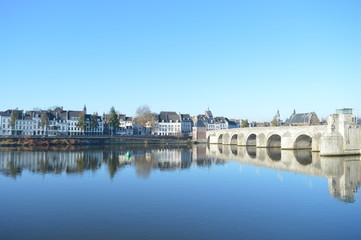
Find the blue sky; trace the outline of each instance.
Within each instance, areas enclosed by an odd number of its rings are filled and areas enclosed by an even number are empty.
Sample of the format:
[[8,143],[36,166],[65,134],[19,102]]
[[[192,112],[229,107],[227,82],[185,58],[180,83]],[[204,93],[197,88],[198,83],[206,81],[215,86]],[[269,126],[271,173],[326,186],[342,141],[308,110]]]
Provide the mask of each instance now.
[[112,105],[121,113],[133,116],[138,106],[146,104],[154,111],[168,110],[195,115],[201,113],[209,107],[215,115],[263,121],[271,120],[279,108],[283,120],[295,110],[299,112],[315,111],[320,118],[334,112],[336,108],[349,107],[360,109],[361,71],[361,1],[328,1],[236,1],[188,0],[76,1],[57,0],[51,1],[10,1],[0,0],[0,74],[1,94],[0,109],[17,108],[21,109],[46,108],[56,105],[69,109],[81,109],[85,103],[90,112],[107,113]]

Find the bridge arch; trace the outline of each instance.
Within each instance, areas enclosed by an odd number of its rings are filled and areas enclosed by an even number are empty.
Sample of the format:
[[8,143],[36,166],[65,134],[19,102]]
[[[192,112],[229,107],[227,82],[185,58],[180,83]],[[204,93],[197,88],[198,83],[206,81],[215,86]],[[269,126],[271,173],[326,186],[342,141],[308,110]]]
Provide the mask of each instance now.
[[246,144],[248,146],[256,146],[256,138],[257,138],[256,134],[251,134],[247,137]]
[[256,158],[257,154],[256,147],[254,146],[248,145],[247,147],[246,145],[246,150],[248,155],[249,155],[250,158]]
[[309,136],[305,134],[302,134],[297,137],[294,143],[294,149],[312,149],[312,138]]
[[223,145],[218,144],[217,146],[218,148],[219,153],[223,154]]
[[267,147],[272,148],[280,148],[281,146],[281,136],[277,134],[274,134],[270,136],[267,141]]
[[232,154],[236,156],[238,155],[238,147],[236,145],[232,145],[230,146],[231,152]]
[[267,148],[267,153],[269,157],[272,161],[280,161],[281,159],[281,150],[280,148],[272,147],[271,148]]
[[234,134],[231,138],[230,140],[230,144],[233,145],[237,145],[238,143],[238,134]]
[[302,165],[308,165],[312,163],[312,152],[309,150],[295,150],[294,153],[294,155],[296,159],[296,161]]
[[223,144],[223,134],[220,134],[218,137],[217,143],[219,144]]

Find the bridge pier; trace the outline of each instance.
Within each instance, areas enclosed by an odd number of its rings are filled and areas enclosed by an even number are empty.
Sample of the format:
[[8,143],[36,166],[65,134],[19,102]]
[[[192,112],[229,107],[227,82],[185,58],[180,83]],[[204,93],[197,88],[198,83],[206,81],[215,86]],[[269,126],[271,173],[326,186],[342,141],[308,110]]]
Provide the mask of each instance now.
[[320,152],[322,156],[329,156],[352,155],[360,155],[361,151],[361,130],[360,125],[352,123],[352,114],[333,114],[327,119],[328,123],[327,130],[326,134],[321,137],[320,146]]
[[293,138],[290,136],[282,136],[281,145],[281,149],[284,150],[292,150],[294,149],[294,145]]
[[267,146],[267,142],[265,138],[265,134],[261,133],[262,134],[258,134],[258,136],[256,138],[256,147],[259,148],[266,148]]

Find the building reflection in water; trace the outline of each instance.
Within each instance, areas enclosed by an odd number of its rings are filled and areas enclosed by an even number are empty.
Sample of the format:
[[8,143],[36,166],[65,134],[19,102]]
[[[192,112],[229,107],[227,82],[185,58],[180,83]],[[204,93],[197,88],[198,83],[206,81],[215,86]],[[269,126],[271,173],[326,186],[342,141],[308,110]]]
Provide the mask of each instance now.
[[[320,157],[319,153],[312,152],[309,150],[296,150],[298,151],[282,150],[279,148],[256,148],[253,146],[243,147],[239,147],[223,145],[209,145],[207,151],[208,157],[212,156],[221,159],[236,161],[245,164],[261,167],[315,176],[327,178],[328,180],[329,193],[340,201],[351,203],[355,201],[355,195],[359,190],[361,183],[361,161],[360,156],[340,157]],[[221,146],[222,151],[218,151]]]
[[121,149],[119,150],[115,149],[97,150],[92,149],[82,150],[42,150],[0,150],[0,172],[4,175],[16,178],[22,174],[23,170],[43,174],[81,174],[87,171],[96,171],[102,167],[102,165],[106,166],[111,178],[113,178],[117,172],[128,166],[133,166],[138,176],[143,178],[147,178],[153,170],[168,171],[179,169],[189,169],[192,165],[201,167],[204,166],[208,167],[214,164],[223,164],[227,161],[207,157],[206,151],[206,147],[201,148],[165,148],[143,149],[137,149],[129,150],[130,155],[127,155],[128,150]]
[[361,184],[361,164],[360,157],[354,157],[332,158],[320,157],[318,153],[305,150],[293,151],[282,151],[278,148],[258,148],[254,146],[242,147],[211,144],[207,145],[193,146],[193,148],[142,148],[130,150],[131,155],[127,155],[127,149],[110,149],[62,150],[0,150],[0,174],[15,178],[21,175],[23,170],[41,174],[81,174],[88,171],[96,171],[104,165],[112,178],[124,168],[130,166],[134,167],[137,176],[147,179],[153,170],[166,171],[188,169],[192,167],[210,167],[214,165],[224,164],[230,161],[236,161],[245,164],[261,167],[327,178],[328,182],[329,193],[340,201],[351,203],[355,201],[355,195]]

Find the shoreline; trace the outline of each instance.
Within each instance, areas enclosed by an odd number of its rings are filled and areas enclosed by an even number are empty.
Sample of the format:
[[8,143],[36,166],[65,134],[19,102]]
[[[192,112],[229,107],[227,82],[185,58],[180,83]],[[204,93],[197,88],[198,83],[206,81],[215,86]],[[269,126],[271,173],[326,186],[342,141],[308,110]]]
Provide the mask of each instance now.
[[158,136],[107,136],[102,135],[98,136],[58,136],[54,137],[38,136],[4,136],[0,137],[0,147],[9,147],[24,146],[28,147],[47,146],[62,146],[85,145],[111,145],[115,144],[119,145],[132,144],[141,144],[146,145],[151,144],[164,145],[190,145],[194,143],[189,137]]

